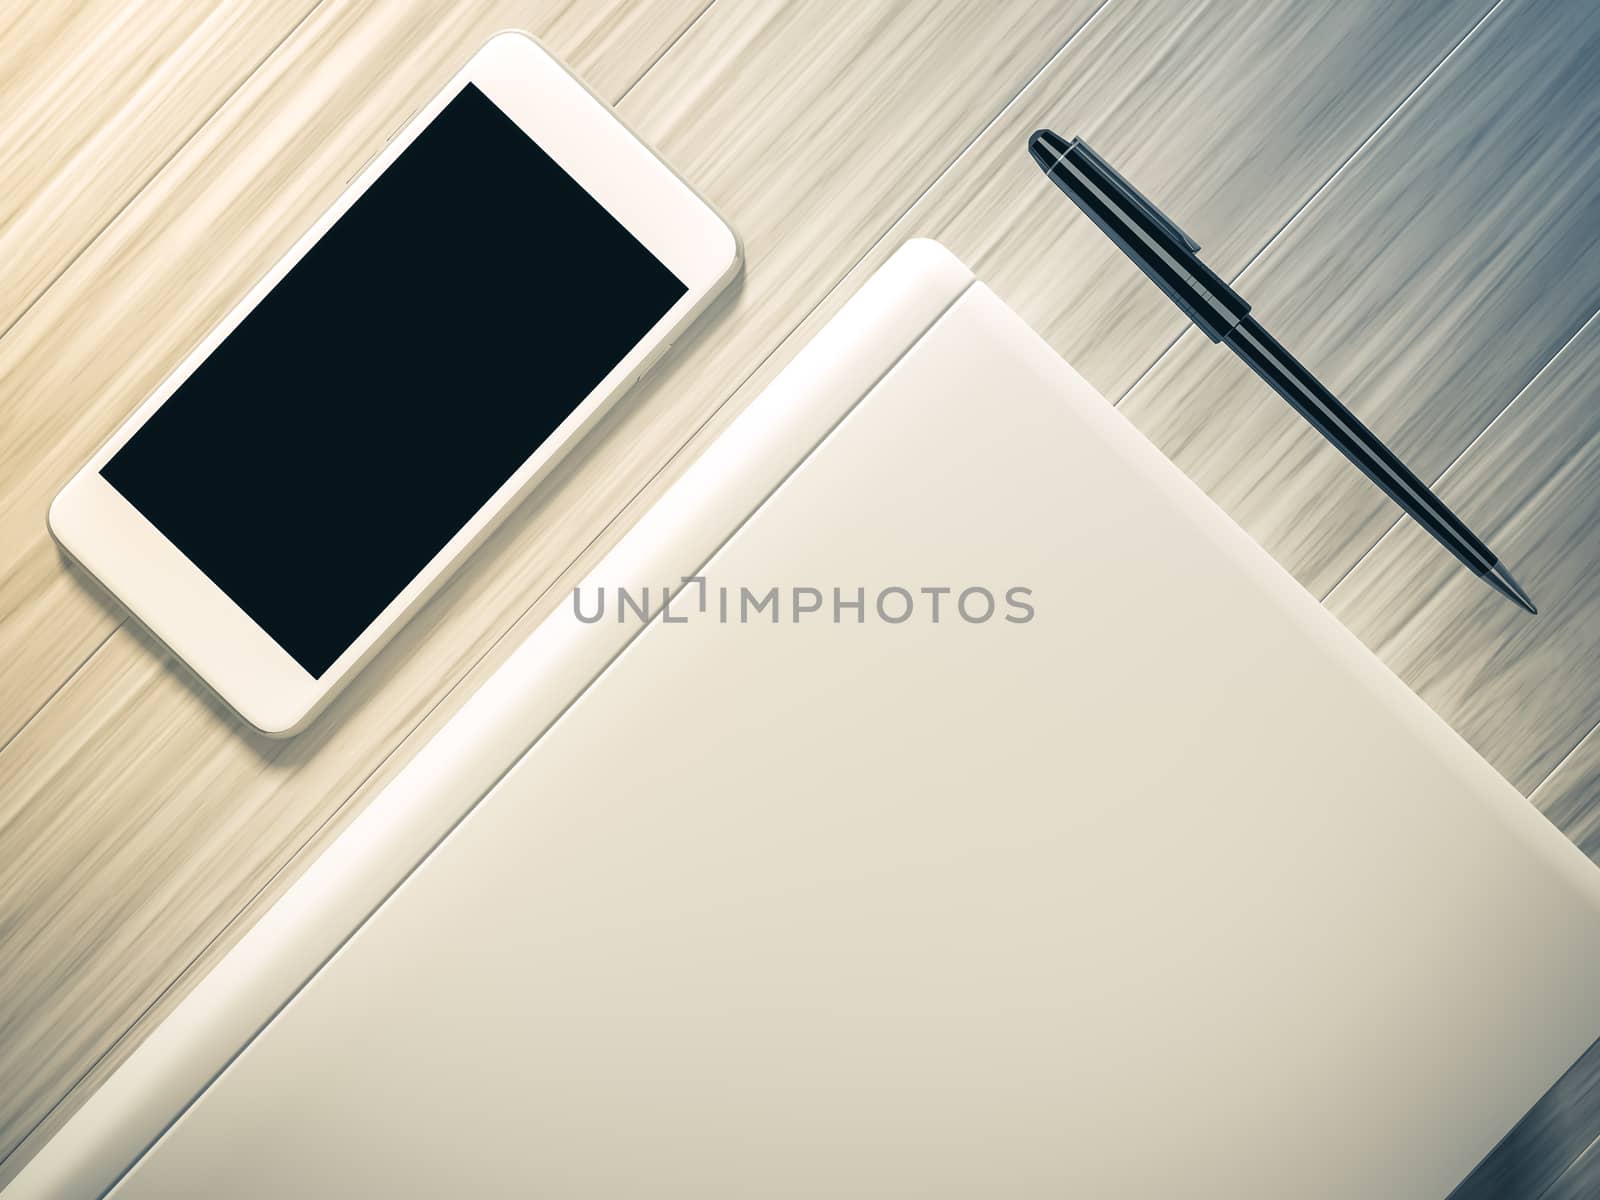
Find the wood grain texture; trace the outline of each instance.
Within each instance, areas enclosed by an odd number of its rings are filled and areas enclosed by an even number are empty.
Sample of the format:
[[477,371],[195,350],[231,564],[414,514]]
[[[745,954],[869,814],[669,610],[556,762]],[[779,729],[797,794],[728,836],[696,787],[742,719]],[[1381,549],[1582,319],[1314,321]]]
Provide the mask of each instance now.
[[[1600,6],[1569,0],[1509,0],[1495,11],[1451,59],[1237,282],[1256,315],[1424,479],[1432,481],[1480,433],[1600,304],[1600,75],[1591,66],[1600,52]],[[1318,596],[1324,596],[1398,516],[1392,504],[1233,357],[1191,330],[1123,402],[1125,413]]]
[[1600,1192],[1600,1140],[1592,1143],[1585,1151],[1538,1200],[1593,1200]]
[[[186,0],[149,0],[136,6],[121,0],[78,0],[74,3],[12,5],[0,31],[0,118],[7,136],[0,140],[0,174],[9,184],[0,195],[0,331],[8,329],[54,278],[312,9],[315,0],[228,0],[198,5]],[[0,441],[0,470],[8,464],[4,443]],[[0,407],[16,398],[0,395]]]
[[1600,377],[1600,320],[1592,320],[1439,480],[1438,493],[1501,553],[1539,605],[1539,615],[1530,619],[1440,552],[1412,521],[1391,530],[1328,597],[1328,606],[1513,783],[1529,794],[1593,727],[1600,714],[1600,405],[1594,402],[1595,379]]
[[294,240],[395,126],[493,32],[515,25],[545,34],[562,53],[589,54],[587,82],[614,97],[630,86],[701,8],[703,0],[644,6],[615,0],[608,5],[506,0],[463,6],[435,0],[394,0],[373,4],[342,1],[325,5],[214,120],[208,123],[159,177],[0,342],[0,606],[0,660],[10,664],[8,686],[0,695],[1,747],[121,620],[93,589],[65,574],[42,522],[49,499],[88,455]]
[[[1489,7],[1487,0],[1436,0],[1427,4],[1393,5],[1380,0],[1311,6],[1286,0],[1274,4],[1194,6],[1175,22],[1171,8],[1145,4],[1113,4],[1096,18],[864,256],[844,281],[746,385],[717,421],[729,421],[907,237],[930,236],[948,245],[1106,396],[1121,397],[1186,327],[1168,300],[1042,178],[1024,149],[1027,134],[1045,124],[1117,150],[1118,165],[1205,243],[1207,258],[1230,273],[1244,266],[1444,58]],[[1286,97],[1282,64],[1265,66],[1285,43],[1294,45],[1294,86]]]
[[1600,725],[1596,726],[1534,791],[1532,798],[1542,811],[1577,845],[1593,858],[1600,862]]
[[[0,173],[9,183],[0,197],[0,335],[5,334],[150,177],[186,142],[312,8],[312,0],[200,4],[161,0],[137,6],[114,0],[81,3],[15,6],[0,37]],[[72,629],[36,625],[28,615],[50,611],[37,566],[22,560],[22,544],[0,536],[0,662],[7,663],[7,686],[0,690],[0,747],[37,705],[32,680],[61,682],[81,658]],[[24,513],[6,507],[18,488],[37,487],[48,462],[49,438],[61,416],[51,396],[18,380],[0,381],[0,526]],[[7,634],[24,629],[32,636],[8,641]]]
[[[65,568],[41,533],[44,506],[69,473],[315,216],[390,129],[492,33],[509,25],[533,29],[614,97],[631,85],[700,10],[697,2],[643,7],[506,3],[459,6],[389,1],[376,5],[328,3],[318,10],[0,342],[0,395],[8,397],[7,428],[30,447],[27,469],[0,477],[0,551],[9,563],[0,587],[0,658],[8,662],[4,702],[10,729],[19,726],[120,623],[122,617]],[[45,722],[46,741],[15,739],[12,764],[0,769],[0,895],[7,897],[0,923],[0,1080],[0,1156],[13,1149],[260,886],[319,818],[242,804],[241,774],[258,780],[273,769],[275,747],[233,735],[234,726],[150,650],[135,650],[132,671],[104,670],[89,685],[110,721],[82,725]],[[175,790],[191,798],[188,806],[169,804]],[[140,648],[141,636],[128,630],[122,640]]]
[[1545,1195],[1600,1134],[1600,1042],[1595,1044],[1580,1058],[1460,1185],[1452,1192],[1449,1200],[1503,1200],[1508,1197],[1538,1198]]
[[[176,997],[168,986],[205,948],[226,945],[242,926],[229,924],[469,669],[675,450],[701,418],[792,326],[791,312],[825,293],[859,253],[1083,22],[1089,3],[1044,9],[1020,0],[976,11],[958,3],[906,12],[897,5],[742,5],[713,8],[629,94],[623,111],[734,219],[753,262],[743,286],[679,353],[656,387],[627,405],[471,563],[311,730],[288,744],[263,741],[237,725],[156,648],[71,578],[41,536],[44,504],[71,470],[312,218],[401,115],[492,29],[509,24],[550,25],[526,4],[521,22],[481,7],[451,23],[424,5],[323,8],[0,344],[0,385],[63,390],[66,419],[34,414],[46,459],[37,482],[8,496],[0,536],[35,571],[23,592],[33,609],[8,619],[3,638],[24,646],[33,628],[69,630],[84,666],[68,678],[21,674],[36,714],[0,756],[0,832],[20,853],[0,881],[10,922],[0,930],[0,957],[13,970],[0,1001],[0,1075],[28,1081],[4,1118],[12,1142],[92,1065],[101,1073],[118,1058],[104,1053],[150,1005]],[[860,118],[893,102],[919,114],[914,126]],[[143,814],[104,837],[100,824],[120,801]],[[774,128],[816,152],[774,154]],[[676,379],[684,406],[653,404]],[[950,76],[912,70],[930,59],[948,66]],[[605,95],[622,90],[587,72]]]
[[[499,3],[328,0],[36,302],[0,348],[0,660],[8,663],[0,720],[0,788],[0,1156],[48,1111],[25,1148],[0,1165],[1,1182],[407,759],[893,248],[918,233],[938,236],[964,257],[1109,396],[1124,395],[1183,329],[1170,306],[1040,179],[1022,144],[1037,124],[1084,133],[1189,226],[1223,274],[1236,274],[1310,201],[1245,284],[1269,325],[1311,361],[1321,319],[1380,344],[1364,348],[1330,335],[1326,352],[1369,393],[1436,384],[1473,345],[1448,333],[1416,338],[1412,323],[1510,319],[1509,351],[1468,371],[1470,414],[1418,394],[1390,412],[1411,437],[1455,437],[1438,470],[1489,420],[1496,369],[1508,399],[1590,313],[1592,89],[1578,44],[1593,32],[1586,4],[1509,0],[1320,196],[1317,192],[1484,15],[1491,0],[1174,5],[1114,0],[1088,20],[1096,3],[715,3]],[[60,561],[44,536],[43,507],[71,471],[316,215],[389,130],[490,32],[510,24],[536,30],[727,214],[746,242],[748,275],[306,734],[286,744],[255,738]],[[1255,461],[1285,452],[1316,461],[1250,383],[1207,380],[1212,361],[1181,347],[1156,369],[1197,416],[1185,422],[1137,386],[1129,405],[1258,534],[1281,526],[1291,567],[1318,574],[1332,547],[1366,548],[1342,525],[1327,542],[1299,543],[1293,529],[1355,511],[1358,534],[1371,514],[1301,491],[1279,512],[1279,480]],[[1421,155],[1430,187],[1472,185],[1427,157],[1437,141],[1505,180],[1518,167],[1567,206],[1512,188],[1501,215],[1534,214],[1548,238],[1475,253],[1450,247],[1445,222],[1460,220],[1463,245],[1486,246],[1471,194],[1441,214],[1417,194],[1346,182],[1380,148],[1394,171]],[[1548,812],[1570,803],[1569,834],[1600,810],[1600,737],[1591,737],[1535,795]],[[1381,274],[1359,298],[1265,270],[1285,243],[1282,271],[1352,256]],[[1536,301],[1528,272],[1554,296],[1522,318],[1475,289],[1476,272]],[[1546,513],[1574,530],[1564,490]],[[1359,299],[1378,313],[1369,329],[1349,315]],[[1337,219],[1317,215],[1351,186]]]

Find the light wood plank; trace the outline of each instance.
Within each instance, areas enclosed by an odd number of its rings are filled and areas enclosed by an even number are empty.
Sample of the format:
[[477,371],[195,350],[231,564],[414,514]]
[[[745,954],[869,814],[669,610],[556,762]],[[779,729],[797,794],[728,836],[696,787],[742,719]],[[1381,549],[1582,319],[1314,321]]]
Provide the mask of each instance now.
[[[664,376],[628,405],[597,438],[590,453],[535,501],[524,530],[504,532],[468,569],[463,584],[475,598],[481,588],[491,591],[480,611],[492,613],[495,624],[521,612],[507,636],[475,645],[482,656],[464,680],[429,711],[396,752],[361,787],[356,799],[316,829],[304,852],[254,899],[242,924],[285,888],[299,864],[314,856],[534,625],[566,597],[567,590],[714,434],[744,405],[876,262],[868,262],[842,286],[834,288],[805,330],[787,339],[682,453],[673,458],[613,523],[594,535],[594,525],[572,519],[578,505],[603,513],[609,503],[621,504],[655,464],[615,463],[656,439],[653,422],[674,417],[662,408],[669,398],[691,398],[700,406],[689,419],[697,420],[719,397],[701,394],[700,355],[717,352],[726,316],[704,327],[688,355],[668,363]],[[1128,71],[1130,91],[1156,86],[1162,74],[1156,68],[1186,40],[1217,74],[1200,78],[1198,86],[1223,92],[1222,81],[1243,76],[1295,20],[1287,3],[1269,20],[1227,22],[1197,48],[1192,27],[1169,29],[1156,13],[1110,10],[1099,17],[1049,70],[914,211],[914,219],[898,223],[874,252],[878,261],[905,237],[924,232],[946,236],[988,274],[1007,271],[1056,312],[1085,344],[1096,336],[1092,329],[1069,324],[1090,306],[1065,302],[1051,288],[1055,268],[1012,238],[983,249],[994,224],[988,217],[1014,204],[1026,207],[1023,225],[1058,217],[1063,203],[1038,177],[1022,149],[1025,133],[1062,105],[1064,91],[1086,105],[1099,87],[1106,91],[1094,112],[1109,121],[1128,103],[1128,95],[1111,85]],[[1316,27],[1314,42],[1325,54],[1306,75],[1308,88],[1338,91],[1344,78],[1382,59],[1390,97],[1375,96],[1370,74],[1362,88],[1338,93],[1349,103],[1344,124],[1328,128],[1325,104],[1294,110],[1307,125],[1277,132],[1261,101],[1273,88],[1269,80],[1232,94],[1234,107],[1211,114],[1220,128],[1235,122],[1243,128],[1229,158],[1204,160],[1224,181],[1233,170],[1249,171],[1256,145],[1281,138],[1286,149],[1308,139],[1321,145],[1320,154],[1304,161],[1307,178],[1288,182],[1269,172],[1282,218],[1345,156],[1338,139],[1352,144],[1446,53],[1480,10],[1466,5],[1440,5],[1425,26],[1412,25],[1417,12],[1374,3],[1354,10],[1341,6]],[[438,608],[424,615],[422,627],[403,633],[398,653],[427,674],[456,668],[455,660],[431,656],[442,644],[431,626]],[[116,659],[96,678],[152,678],[162,670],[138,648],[112,645],[105,652]],[[784,246],[768,246],[782,229],[756,228],[712,186],[712,192],[748,239],[754,264]],[[236,745],[236,735],[222,724],[192,750],[195,764],[210,762]],[[36,745],[47,748],[74,726],[76,718],[47,711]],[[395,689],[395,681],[378,675],[355,685],[363,697]],[[203,954],[191,978],[222,952],[237,930],[231,929]],[[800,256],[824,239],[812,233],[786,240]],[[215,854],[204,839],[191,839],[191,855]],[[539,541],[530,557],[516,547],[530,532]],[[362,698],[345,728],[362,723],[368,699]],[[137,684],[125,683],[123,704],[139,704]],[[849,263],[844,243],[828,243],[836,262]],[[1109,63],[1106,74],[1081,78],[1103,60]],[[1144,318],[1159,321],[1167,314],[1150,304]],[[777,278],[792,278],[795,259],[790,258]],[[292,787],[279,802],[294,805]],[[1020,263],[1037,262],[1032,277]],[[325,751],[312,750],[311,759],[326,759]],[[342,784],[336,777],[325,785],[331,791]],[[169,995],[151,1015],[166,1011]],[[1239,246],[1241,262],[1253,247]],[[282,842],[291,846],[301,826]],[[569,556],[576,556],[564,572],[559,567]],[[263,763],[263,777],[277,768]],[[803,211],[806,197],[792,201]],[[75,786],[97,786],[86,778]]]
[[1328,606],[1511,781],[1528,794],[1600,720],[1600,486],[1600,406],[1594,402],[1594,381],[1600,371],[1600,319],[1591,322],[1440,480],[1440,494],[1499,550],[1541,608],[1536,618],[1521,612],[1437,550],[1414,522],[1398,524],[1329,596]]
[[[0,343],[0,393],[24,399],[7,411],[7,428],[27,455],[26,468],[0,478],[0,528],[11,564],[0,587],[7,702],[15,726],[121,621],[39,538],[47,500],[71,470],[314,216],[391,128],[491,34],[510,25],[533,29],[607,94],[621,95],[700,10],[699,0],[648,6],[504,2],[471,6],[389,2],[382,5],[331,3],[320,8]],[[0,898],[0,1156],[10,1151],[270,874],[274,841],[264,839],[263,810],[234,802],[239,766],[259,777],[285,748],[242,740],[179,679],[159,671],[136,678],[111,672],[96,703],[112,721],[53,726],[46,770],[57,778],[57,790],[22,787],[8,769],[0,778]],[[204,843],[259,868],[230,874],[188,852]],[[317,820],[298,810],[277,831],[297,843]],[[143,767],[105,751],[144,745]],[[173,789],[189,789],[190,807],[167,805]],[[145,652],[140,668],[160,660]]]
[[[576,5],[550,0],[505,0],[465,7],[436,0],[408,0],[375,6],[342,1],[317,16],[315,32],[295,38],[298,54],[281,54],[223,119],[208,125],[139,205],[76,270],[39,313],[13,327],[0,345],[0,659],[8,664],[8,685],[0,694],[0,747],[121,619],[94,591],[66,578],[42,524],[49,499],[70,474],[126,413],[279,255],[392,129],[482,41],[500,28],[523,25],[548,32],[588,67],[588,83],[615,97],[630,86],[703,7],[703,0],[644,5],[623,1]],[[145,147],[146,124],[136,103],[130,143]],[[151,117],[149,146],[160,146],[165,124]],[[260,229],[264,237],[245,238],[243,229]]]
[[[111,704],[114,711],[126,712],[131,720],[144,713],[151,702],[159,706],[163,700],[159,680],[165,677],[157,662],[155,670],[143,676],[134,673],[125,677],[120,667],[108,668],[100,678],[102,682],[111,682]],[[1003,283],[1002,290],[1012,299],[1017,299],[1013,293],[1016,287],[1036,286],[1042,309],[1046,305],[1057,305],[1062,320],[1070,324],[1074,311],[1081,313],[1085,307],[1081,304],[1063,304],[1061,293],[1052,289],[1053,280],[1048,272],[1049,264],[1047,260],[1040,265],[1047,270],[1032,275],[1026,269],[1019,269],[1014,283]],[[161,782],[161,777],[137,777],[128,781],[119,773],[123,764],[113,759],[104,764],[97,774],[94,770],[82,770],[73,775],[70,782],[89,788],[110,788],[120,784],[132,788],[153,788]],[[217,768],[219,759],[227,759],[228,749],[236,744],[236,736],[227,726],[226,722],[217,722],[218,739],[215,745],[216,754],[209,753],[206,738],[211,732],[208,727],[205,736],[197,736],[192,743],[186,745],[184,756],[173,761],[190,762],[202,767]],[[1012,243],[1010,255],[995,249],[986,265],[980,262],[987,275],[999,279],[999,273],[1028,255],[1025,246]],[[279,762],[277,758],[279,748],[262,744],[254,768],[264,777],[279,769],[292,770],[299,764],[295,761]],[[200,840],[213,837],[225,842],[231,839],[247,852],[260,835],[258,828],[232,832],[224,830],[215,834],[202,834]],[[503,611],[515,611],[511,606],[517,604],[519,596],[516,585],[527,585],[531,582],[536,583],[542,576],[534,574],[508,582],[506,593],[497,599],[496,603],[508,605]],[[160,652],[135,644],[127,662],[136,666],[149,666]],[[213,781],[219,789],[233,787],[233,781],[239,777],[228,763],[221,763],[218,774]],[[206,711],[204,705],[199,705],[201,710],[192,721],[187,721],[184,713],[177,713],[178,724],[190,724],[196,727],[203,726],[208,718],[215,718],[218,714]],[[76,758],[69,744],[63,751],[52,770],[75,771],[78,765],[67,760]],[[464,689],[458,689],[426,724],[427,729],[433,727]],[[733,409],[742,406],[742,401],[754,392],[747,388],[723,413],[718,413],[716,419],[718,426]],[[77,727],[73,721],[65,720],[57,727],[56,736],[63,740],[72,737]],[[186,907],[180,902],[162,911],[162,920],[180,919]],[[975,237],[983,235],[992,227],[984,219],[973,220],[969,227]],[[1113,369],[1095,368],[1102,375],[1097,381],[1108,390],[1114,390],[1114,384],[1109,386],[1104,380],[1114,378],[1115,365],[1113,359]],[[152,738],[159,737],[164,726],[157,722],[141,728],[139,732]],[[285,840],[292,843],[295,838],[306,836],[310,829],[310,824],[293,825],[293,833]],[[563,488],[586,488],[582,473],[564,481]],[[996,156],[1005,159],[1005,165],[1009,169],[1009,158],[1005,157],[1020,150],[1020,140],[1012,140],[1012,150],[996,151]],[[662,387],[654,388],[643,400],[653,404],[661,401]],[[1009,189],[1000,189],[993,198],[995,204],[1008,204]],[[1059,198],[1045,192],[1048,197],[1050,212],[1057,213],[1061,211]],[[789,348],[787,343],[763,374],[762,379],[785,356]],[[1392,36],[1385,42],[1391,47],[1398,43],[1409,48],[1413,44],[1407,39]],[[473,679],[495,662],[495,653],[491,652],[478,672],[474,672]],[[573,546],[581,544],[582,534],[588,531],[580,528],[566,545]],[[560,592],[559,586],[541,606],[541,612],[555,601]],[[1033,124],[1040,123],[1039,119],[1025,119],[1018,126],[1022,133]],[[186,861],[189,851],[177,855],[173,866],[181,868]],[[969,248],[963,248],[962,252],[975,261],[980,261],[980,255]],[[1036,312],[1032,317],[1041,324],[1050,326],[1051,320],[1048,314],[1042,319]],[[1236,76],[1245,74],[1236,63],[1226,63]],[[923,231],[903,228],[896,230],[894,241],[898,242],[900,233]],[[599,547],[582,556],[584,562],[590,561]],[[610,433],[611,440],[615,441],[624,436],[613,429]],[[145,820],[160,822],[160,816],[146,814]],[[51,739],[43,738],[34,745],[36,750]],[[1021,164],[1025,166],[1024,176],[1033,170],[1023,159]],[[1135,365],[1132,369],[1137,371],[1137,355],[1129,357]],[[83,740],[80,744],[86,749],[94,743]],[[333,830],[329,827],[318,838],[324,838]],[[1218,167],[1219,176],[1227,174],[1225,167]],[[84,828],[92,832],[92,822],[86,822]],[[547,510],[552,506],[542,503],[540,510]],[[625,517],[618,525],[627,525],[629,518]],[[1093,130],[1086,128],[1092,137],[1099,137]],[[1164,200],[1167,195],[1152,187]],[[335,814],[336,825],[344,814]],[[226,824],[223,818],[218,816],[218,825]],[[551,549],[552,556],[559,559],[559,553]],[[1306,186],[1303,181],[1294,181],[1297,186]],[[1241,169],[1249,170],[1251,165],[1247,162]],[[1226,207],[1219,205],[1218,212],[1226,211]],[[184,826],[165,828],[183,830]],[[481,579],[474,587],[484,586]],[[1059,330],[1054,330],[1051,336],[1058,336]],[[1346,50],[1360,49],[1359,44]],[[1125,283],[1131,285],[1135,282],[1130,278]],[[502,548],[497,552],[503,555],[507,552]],[[961,209],[961,205],[954,203],[953,208]],[[1090,34],[1099,27],[1091,26]],[[563,578],[563,583],[568,582],[569,576]],[[527,595],[521,594],[520,599],[525,600]],[[108,646],[107,653],[116,648]],[[1272,133],[1269,122],[1268,137]],[[559,538],[553,545],[561,545]],[[132,824],[137,827],[141,822],[136,821]],[[5,891],[0,884],[0,895]],[[1250,60],[1241,57],[1241,63]],[[161,903],[146,900],[145,903]],[[1244,246],[1247,252],[1252,247]],[[1344,69],[1350,69],[1347,62]]]
[[[1045,7],[1014,0],[977,9],[953,2],[908,12],[900,4],[715,6],[628,96],[624,113],[726,211],[744,237],[752,266],[741,288],[680,352],[660,383],[621,411],[651,414],[645,426],[614,421],[498,536],[309,733],[287,744],[263,742],[237,726],[133,629],[118,629],[0,756],[0,835],[28,851],[0,868],[0,896],[12,921],[0,931],[0,961],[11,960],[18,983],[0,996],[0,1075],[29,1081],[5,1126],[13,1137],[87,1068],[146,1008],[414,727],[688,434],[838,277],[1085,19],[1090,2]],[[307,28],[42,299],[0,351],[0,377],[24,376],[41,395],[68,387],[70,419],[39,419],[47,463],[0,508],[19,514],[0,533],[33,567],[28,620],[71,627],[83,654],[118,620],[66,576],[38,535],[49,494],[193,339],[310,219],[448,60],[470,24],[501,25],[477,12],[451,22],[398,19],[391,4],[377,17],[338,6]],[[96,819],[131,792],[144,814],[104,841]],[[892,108],[902,119],[861,120]]]
[[[82,3],[12,5],[0,41],[6,49],[0,79],[0,174],[9,185],[0,194],[0,334],[9,329],[57,276],[314,6],[312,0],[234,0],[197,6],[184,0],[155,0],[136,6],[117,0],[88,0]],[[12,579],[17,560],[0,552],[0,658],[7,663],[8,687],[0,690],[0,746],[16,731],[36,697],[19,679],[59,680],[82,653],[67,629],[34,628],[18,643],[5,640],[27,599],[35,574]],[[33,417],[44,398],[8,381],[0,383],[0,480],[29,481],[40,467],[44,449]]]
[[1600,861],[1600,725],[1596,726],[1535,790],[1532,797],[1535,804],[1577,845],[1596,861]]
[[[1433,480],[1481,431],[1600,304],[1600,90],[1600,6],[1556,0],[1508,0],[1240,280],[1238,287],[1264,323],[1425,479]],[[1396,518],[1394,506],[1229,354],[1192,331],[1122,403],[1125,412],[1319,597],[1325,594]]]
[[[1031,129],[1047,124],[1116,151],[1118,165],[1205,241],[1207,258],[1228,272],[1242,268],[1490,7],[1490,0],[1440,0],[1408,6],[1365,0],[1360,3],[1189,6],[1175,17],[1173,9],[1137,3],[1111,5],[866,256],[753,383],[761,385],[907,237],[935,236],[961,256],[1103,393],[1119,398],[1186,326],[1166,299],[1042,177],[1022,148]],[[1293,43],[1292,80],[1259,66]]]
[[[314,0],[234,0],[198,5],[186,0],[151,0],[134,6],[122,0],[80,0],[76,3],[11,5],[0,39],[5,49],[0,75],[0,171],[8,186],[0,195],[0,333],[9,328],[49,283],[314,6]],[[10,466],[16,449],[0,441],[0,473]],[[17,396],[4,394],[0,406],[17,403]]]

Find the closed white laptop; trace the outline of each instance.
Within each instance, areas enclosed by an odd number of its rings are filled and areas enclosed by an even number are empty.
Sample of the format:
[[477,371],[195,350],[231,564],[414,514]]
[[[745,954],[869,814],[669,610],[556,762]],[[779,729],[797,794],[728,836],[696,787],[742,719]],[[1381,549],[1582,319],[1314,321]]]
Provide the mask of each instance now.
[[[1600,1032],[1600,873],[961,265],[933,243],[911,242],[855,297],[564,604],[26,1169],[8,1197],[115,1193],[118,1198],[339,1196],[738,1197],[1444,1197]],[[616,603],[678,587],[666,622]]]

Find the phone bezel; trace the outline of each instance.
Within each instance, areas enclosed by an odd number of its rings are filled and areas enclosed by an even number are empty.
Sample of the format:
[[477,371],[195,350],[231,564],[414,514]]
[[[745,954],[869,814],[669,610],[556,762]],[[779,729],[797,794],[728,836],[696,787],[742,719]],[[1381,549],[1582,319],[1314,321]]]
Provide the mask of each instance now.
[[[301,729],[513,506],[530,491],[574,442],[669,345],[672,335],[706,304],[738,270],[739,247],[728,225],[571,74],[524,32],[497,34],[375,154],[322,216],[148,397],[56,496],[49,511],[49,528],[63,550],[101,583],[247,722],[267,734],[286,735]],[[99,474],[102,467],[468,83],[476,85],[687,285],[688,290],[319,678],[313,677]]]

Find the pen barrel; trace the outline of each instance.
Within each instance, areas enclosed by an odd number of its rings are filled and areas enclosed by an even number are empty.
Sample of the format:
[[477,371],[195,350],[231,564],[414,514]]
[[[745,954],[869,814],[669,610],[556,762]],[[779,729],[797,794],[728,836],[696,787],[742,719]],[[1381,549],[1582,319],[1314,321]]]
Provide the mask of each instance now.
[[1111,175],[1089,150],[1076,141],[1065,148],[1045,169],[1049,178],[1214,342],[1221,342],[1250,311],[1250,305],[1209,268],[1176,235],[1178,231],[1145,204],[1129,200],[1127,185]]
[[1399,459],[1371,431],[1252,318],[1244,318],[1223,340],[1310,424],[1388,496],[1467,567],[1481,576],[1495,568],[1496,555]]

